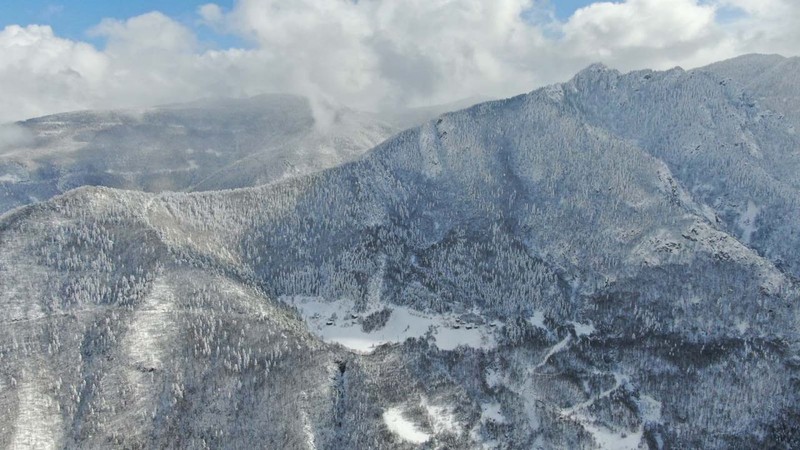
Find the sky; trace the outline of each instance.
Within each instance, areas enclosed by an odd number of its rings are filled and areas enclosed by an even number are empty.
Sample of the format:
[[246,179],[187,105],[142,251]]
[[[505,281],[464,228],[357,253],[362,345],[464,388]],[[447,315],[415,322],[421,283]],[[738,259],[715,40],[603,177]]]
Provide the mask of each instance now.
[[600,62],[623,71],[647,68],[695,67],[746,53],[778,53],[788,57],[800,54],[800,3],[796,0],[621,0],[613,2],[570,0],[221,0],[214,2],[187,0],[148,0],[126,1],[90,0],[7,0],[0,3],[0,123],[60,112],[85,109],[135,108],[214,97],[241,97],[274,92],[307,95],[318,110],[336,104],[376,112],[399,108],[447,103],[475,97],[506,97],[565,80],[590,63]]
[[[104,19],[110,18],[122,20],[154,11],[159,11],[181,24],[192,29],[205,42],[210,46],[220,48],[243,45],[243,41],[230,34],[221,35],[213,32],[211,28],[203,26],[197,14],[198,8],[209,2],[192,0],[137,0],[133,1],[85,0],[60,1],[46,0],[5,0],[0,6],[0,28],[12,25],[46,24],[50,26],[58,36],[74,40],[85,40],[97,46],[103,46],[103,40],[90,35],[86,32]],[[215,2],[221,7],[230,9],[233,5],[233,0]]]
[[[160,11],[185,26],[189,27],[202,36],[204,40],[219,48],[242,45],[241,41],[232,40],[230,34],[222,35],[215,33],[208,27],[203,26],[196,13],[200,7],[209,2],[202,0],[148,0],[126,1],[91,0],[56,1],[49,0],[9,0],[0,5],[0,27],[17,24],[49,24],[59,36],[75,40],[83,39],[102,46],[102,41],[87,35],[86,31],[105,18],[125,19],[154,11]],[[567,19],[579,8],[591,4],[592,0],[564,0],[548,4],[549,10],[558,18]],[[215,2],[223,9],[230,9],[235,5],[233,0]]]

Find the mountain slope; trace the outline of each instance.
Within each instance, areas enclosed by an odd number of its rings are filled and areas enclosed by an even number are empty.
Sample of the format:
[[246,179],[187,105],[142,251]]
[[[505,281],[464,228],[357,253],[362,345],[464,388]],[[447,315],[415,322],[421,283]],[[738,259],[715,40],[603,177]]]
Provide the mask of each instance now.
[[800,138],[787,118],[768,109],[759,108],[752,94],[738,86],[728,85],[703,69],[689,72],[678,69],[662,73],[640,72],[623,75],[603,67],[592,67],[565,86],[565,98],[587,122],[609,130],[617,136],[638,143],[649,153],[665,162],[679,185],[685,188],[696,202],[713,211],[717,225],[781,266],[786,266],[795,277],[800,277],[800,261],[796,249],[800,247],[800,195]]
[[[7,313],[1,333],[0,404],[9,412],[0,427],[0,443],[16,443],[35,435],[65,446],[160,446],[178,442],[187,447],[252,445],[253,439],[285,448],[673,448],[790,447],[798,443],[799,390],[797,248],[797,219],[779,217],[797,200],[798,186],[790,170],[797,139],[784,120],[742,100],[709,71],[637,72],[625,75],[594,65],[567,83],[445,115],[384,142],[361,159],[322,172],[256,188],[221,192],[148,194],[87,187],[4,216],[0,225],[0,304]],[[735,203],[749,198],[759,210],[747,224]]]
[[800,81],[797,76],[800,65],[800,57],[787,58],[777,55],[766,55],[755,54],[747,55],[713,64],[702,69],[717,74],[723,78],[723,82],[732,82],[748,91],[765,108],[786,116],[792,123],[797,133],[800,128]]
[[254,186],[327,168],[353,159],[394,133],[396,129],[367,114],[341,108],[325,112],[331,119],[317,120],[307,99],[288,95],[265,95],[241,100],[211,100],[139,110],[66,113],[29,120],[4,127],[17,136],[15,140],[0,148],[0,211],[48,198],[79,186],[98,185],[151,192],[212,190]]

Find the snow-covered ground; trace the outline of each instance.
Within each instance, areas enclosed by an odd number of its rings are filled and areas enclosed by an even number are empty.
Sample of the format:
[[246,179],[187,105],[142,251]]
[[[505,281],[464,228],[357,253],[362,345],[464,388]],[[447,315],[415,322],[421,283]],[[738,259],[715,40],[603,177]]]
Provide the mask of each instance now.
[[741,215],[738,220],[738,225],[742,232],[742,242],[746,244],[750,244],[753,235],[758,229],[756,222],[757,217],[760,212],[760,208],[750,200],[746,209]]
[[[457,435],[463,430],[463,425],[456,418],[452,406],[433,403],[427,398],[423,396],[419,402],[426,412],[428,426],[421,426],[408,418],[406,406],[396,405],[386,409],[382,416],[383,420],[389,431],[396,435],[402,440],[415,444],[422,444],[432,439],[434,435],[446,434]],[[425,429],[430,426],[430,430]]]
[[444,433],[449,434],[458,434],[462,430],[463,426],[455,417],[453,406],[433,404],[427,398],[423,398],[421,403],[426,410],[431,423],[436,434]]
[[12,443],[11,441],[9,449],[54,449],[58,447],[59,438],[55,432],[60,428],[62,420],[58,408],[58,403],[51,397],[43,392],[42,386],[32,382],[26,382],[21,384],[18,392],[20,409],[18,413]]
[[9,174],[6,174],[0,175],[0,183],[11,183],[9,184],[18,183],[22,181],[23,181],[21,177],[17,176],[18,175],[7,173]]
[[638,403],[641,414],[642,423],[633,431],[605,423],[594,418],[591,412],[591,408],[598,400],[607,398],[624,384],[630,381],[628,377],[622,374],[614,373],[615,383],[611,388],[586,401],[562,410],[561,417],[570,419],[580,424],[593,438],[599,448],[613,450],[632,450],[640,448],[643,437],[643,423],[647,422],[656,423],[660,421],[661,415],[661,403],[649,397],[643,395]]
[[640,448],[640,444],[642,440],[643,434],[641,428],[633,433],[627,433],[614,430],[604,426],[588,422],[581,422],[582,427],[591,434],[599,448],[606,450],[634,450]]
[[490,421],[502,424],[506,422],[506,418],[501,411],[501,404],[495,402],[493,403],[485,403],[481,405],[482,412],[481,415],[481,421],[486,422]]
[[133,369],[132,373],[141,375],[140,369],[161,369],[167,353],[167,348],[164,344],[174,338],[176,326],[173,322],[175,312],[171,310],[175,300],[173,290],[164,279],[158,279],[153,285],[151,292],[145,299],[143,306],[133,317],[130,332],[125,335],[124,342]]
[[[442,314],[424,313],[407,307],[384,304],[372,304],[367,312],[355,312],[353,300],[342,299],[330,302],[318,297],[295,297],[282,297],[283,301],[296,307],[308,325],[310,330],[326,342],[338,343],[352,350],[368,354],[381,344],[402,342],[410,338],[423,337],[430,333],[436,346],[442,350],[453,350],[460,346],[479,348],[493,348],[496,344],[494,329],[499,326],[499,322],[488,324],[469,323],[455,314]],[[380,311],[385,308],[390,308],[391,314],[383,327],[367,332],[362,328],[362,321],[371,314]]]
[[589,336],[596,332],[595,327],[591,323],[585,324],[573,321],[567,322],[572,325],[577,336],[582,337]]
[[546,365],[551,357],[555,354],[560,352],[566,349],[569,345],[571,343],[572,337],[571,335],[567,335],[566,337],[548,350],[548,351],[542,359],[540,363],[533,368],[532,373],[536,373],[540,369]]
[[545,323],[545,317],[542,311],[534,311],[534,314],[526,320],[533,326],[542,329],[546,330],[548,329]]
[[419,430],[417,425],[405,418],[401,408],[397,407],[392,407],[383,412],[383,419],[388,429],[403,440],[416,444],[421,444],[427,442],[432,436]]

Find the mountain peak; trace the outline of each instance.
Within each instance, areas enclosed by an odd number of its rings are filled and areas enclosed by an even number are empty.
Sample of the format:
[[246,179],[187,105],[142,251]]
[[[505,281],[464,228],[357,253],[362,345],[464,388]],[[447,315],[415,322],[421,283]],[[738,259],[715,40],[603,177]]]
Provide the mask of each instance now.
[[601,62],[597,62],[588,66],[579,72],[573,77],[572,81],[577,80],[591,80],[613,78],[620,76],[621,74],[617,69],[612,68]]
[[612,68],[601,62],[596,62],[591,64],[579,72],[576,76],[591,74],[595,74],[604,73],[614,72],[619,73],[617,70]]

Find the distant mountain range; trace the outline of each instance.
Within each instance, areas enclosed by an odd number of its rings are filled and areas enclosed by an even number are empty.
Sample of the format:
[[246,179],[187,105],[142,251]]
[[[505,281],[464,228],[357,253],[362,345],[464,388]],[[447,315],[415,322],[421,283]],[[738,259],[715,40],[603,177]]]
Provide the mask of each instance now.
[[214,190],[256,186],[328,168],[354,159],[399,130],[373,116],[343,108],[331,108],[323,113],[330,116],[331,124],[323,126],[316,120],[310,102],[302,97],[283,95],[264,95],[240,100],[210,100],[138,110],[92,111],[59,114],[7,125],[6,130],[15,130],[16,142],[0,148],[0,211],[42,200],[81,186],[103,186],[149,192]]
[[149,192],[179,191],[186,192],[252,187],[318,171],[353,160],[400,130],[418,125],[442,113],[478,102],[478,98],[446,105],[398,110],[379,115],[355,111],[342,106],[321,105],[316,112],[307,98],[296,96],[274,94],[242,99],[209,100],[133,110],[89,111],[58,114],[0,126],[0,212],[50,198],[80,186],[101,186]]
[[[108,136],[124,150],[99,172],[122,170],[129,150],[142,165],[129,189],[209,192],[138,192],[88,186],[5,214],[0,220],[0,306],[5,313],[0,333],[0,446],[119,448],[546,448],[794,448],[800,446],[800,139],[798,132],[796,58],[749,56],[694,70],[620,72],[595,64],[565,83],[445,114],[393,136],[358,158],[354,153],[390,130],[369,117],[349,112],[323,137],[315,133],[304,102],[281,96],[270,117],[286,121],[249,144],[220,172],[206,155],[192,176],[158,179],[157,167],[187,167],[190,156],[208,150],[229,151],[239,133],[225,131],[259,123],[233,105],[206,138],[188,139],[203,128],[209,109],[154,110],[180,123],[174,145],[165,126],[142,134],[181,159],[159,161],[132,137],[149,115]],[[351,148],[314,166],[319,152],[285,142],[327,142],[339,135]],[[263,141],[275,142],[287,159],[306,162],[302,176],[284,168],[271,173],[273,154],[260,153]],[[47,119],[21,124],[45,137]],[[109,130],[92,115],[86,128]],[[41,148],[53,161],[68,153]]]

